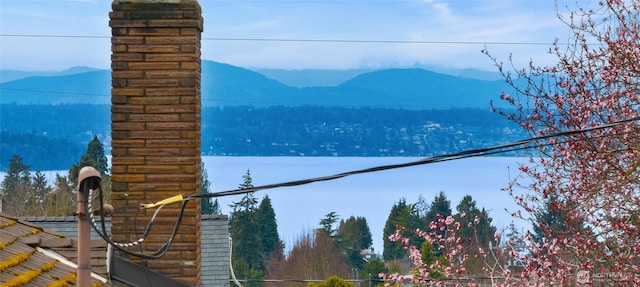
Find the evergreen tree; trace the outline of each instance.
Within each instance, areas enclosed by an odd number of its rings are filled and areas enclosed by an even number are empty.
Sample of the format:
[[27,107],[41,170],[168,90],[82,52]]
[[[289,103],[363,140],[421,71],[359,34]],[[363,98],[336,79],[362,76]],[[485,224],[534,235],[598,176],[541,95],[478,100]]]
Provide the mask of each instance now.
[[254,187],[252,181],[252,179],[251,174],[249,169],[248,168],[246,172],[243,176],[243,184],[242,182],[239,186],[239,189],[249,189]]
[[368,249],[372,244],[372,238],[366,218],[362,217],[356,217],[352,216],[346,220],[342,220],[339,225],[337,232],[337,236],[338,236],[343,246],[347,246],[349,248],[360,250],[364,249]]
[[67,177],[56,174],[56,178],[54,186],[53,191],[49,194],[47,202],[47,216],[68,216],[73,214],[76,210],[76,193],[72,190]]
[[420,245],[424,240],[411,231],[421,227],[420,219],[412,205],[408,205],[403,197],[400,201],[393,205],[383,231],[383,259],[386,260],[401,259],[407,257],[407,253],[404,249],[402,242],[391,242],[388,237],[390,235],[395,233],[398,227],[402,227],[406,228],[404,235],[410,238],[412,243]]
[[9,162],[8,172],[2,182],[2,188],[3,192],[2,197],[2,211],[9,214],[16,215],[26,215],[26,208],[28,208],[28,199],[33,196],[31,194],[31,176],[29,170],[29,166],[22,162],[22,158],[18,155],[14,155]]
[[382,273],[388,274],[389,270],[386,266],[384,261],[379,258],[372,258],[367,261],[363,270],[363,279],[370,280],[371,284],[368,286],[377,286],[384,281],[380,279],[379,274]]
[[110,184],[105,186],[105,182],[110,182],[109,174],[108,161],[104,151],[103,144],[98,140],[97,136],[94,136],[93,140],[88,143],[85,154],[80,159],[79,163],[72,165],[68,173],[69,181],[72,185],[73,190],[76,190],[77,186],[78,173],[82,167],[87,166],[93,167],[101,173],[103,193],[108,198],[110,198]]
[[[484,209],[479,210],[476,205],[476,201],[469,195],[465,195],[456,208],[458,213],[454,217],[462,226],[459,235],[465,242],[469,244],[473,243],[477,240],[477,244],[481,247],[485,249],[489,247],[489,242],[493,240],[496,231],[495,227],[491,225],[492,220]],[[477,217],[477,222],[474,222]]]
[[[238,271],[235,275],[239,278],[248,279],[255,279],[256,273],[264,274],[265,269],[261,236],[256,216],[257,200],[251,191],[243,196],[239,202],[235,202],[231,205],[232,211],[230,223],[230,231],[232,239],[233,261],[238,266],[246,264],[245,272]],[[253,188],[250,172],[248,169],[247,172],[243,177],[243,182],[239,187],[243,189]]]
[[349,219],[341,221],[337,230],[338,246],[341,249],[346,253],[349,263],[354,267],[360,270],[364,268],[365,263],[361,254],[361,250],[369,248],[372,244],[372,239],[371,234],[365,217],[357,217],[351,216]]
[[[507,240],[506,245],[507,243],[507,248],[513,250],[519,254],[523,254],[526,249],[526,243],[520,231],[518,230],[512,221],[507,228],[505,236]],[[520,271],[518,270],[523,264],[520,262],[518,257],[514,256],[510,256],[508,259],[507,265],[512,271]]]
[[278,232],[275,212],[271,204],[270,198],[266,195],[265,195],[260,204],[256,212],[256,219],[261,237],[263,258],[268,259],[273,259],[278,260],[284,258],[284,244],[280,239]]
[[51,186],[48,186],[45,174],[40,171],[36,171],[32,178],[32,186],[36,202],[41,206],[45,206],[46,204],[48,194],[51,190]]
[[455,220],[461,223],[461,228],[458,232],[458,236],[462,239],[461,243],[466,249],[466,254],[474,255],[465,262],[466,268],[473,273],[481,273],[483,264],[480,258],[481,253],[479,249],[486,251],[490,249],[495,236],[496,228],[491,225],[492,220],[484,208],[481,210],[477,208],[475,200],[469,195],[465,195],[455,209],[459,212],[454,216]]
[[335,212],[329,212],[329,213],[325,215],[325,217],[320,220],[320,228],[317,229],[317,232],[323,232],[331,238],[335,238],[336,232],[336,228],[335,230],[334,226],[338,221],[340,219],[339,215]]
[[438,195],[434,199],[431,204],[429,210],[426,215],[424,222],[425,222],[427,226],[433,221],[437,221],[438,215],[444,218],[452,215],[452,211],[450,206],[450,202],[447,198],[443,191],[440,191]]
[[[204,196],[201,200],[201,214],[222,214],[221,209],[217,198],[212,201],[212,199]],[[200,193],[205,194],[211,193],[210,190],[211,183],[209,180],[207,171],[203,163],[201,163],[201,180]]]
[[544,204],[543,209],[535,214],[536,221],[533,226],[534,235],[534,239],[539,242],[543,241],[546,238],[558,238],[565,234],[567,230],[567,225],[571,224],[571,230],[579,231],[583,231],[586,229],[583,222],[578,219],[573,220],[570,223],[565,213],[565,210],[571,210],[571,208],[566,206],[566,202],[561,199],[556,193],[548,197]]
[[89,142],[87,147],[86,154],[95,165],[91,165],[94,167],[100,172],[103,177],[109,174],[109,169],[108,160],[105,154],[104,147],[102,143],[98,138],[98,137],[94,135],[94,138]]

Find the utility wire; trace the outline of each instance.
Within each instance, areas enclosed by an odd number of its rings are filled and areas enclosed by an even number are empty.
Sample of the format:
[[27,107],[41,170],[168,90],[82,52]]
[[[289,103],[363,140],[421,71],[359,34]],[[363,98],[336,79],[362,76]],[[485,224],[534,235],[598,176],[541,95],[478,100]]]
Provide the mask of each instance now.
[[337,179],[355,175],[381,171],[448,161],[466,158],[482,156],[493,154],[503,153],[505,149],[513,149],[509,151],[533,148],[535,143],[553,138],[586,133],[593,131],[610,128],[615,126],[640,120],[639,116],[634,118],[601,125],[589,128],[562,132],[526,139],[492,147],[469,150],[456,153],[425,158],[420,160],[404,163],[379,166],[331,175],[266,185],[249,188],[244,188],[205,194],[198,193],[187,197],[185,200],[192,198],[209,198],[243,194],[249,193],[262,190],[303,185],[312,183]]
[[[419,41],[411,40],[389,40],[367,39],[341,39],[319,38],[243,38],[221,37],[202,37],[201,41],[221,41],[225,42],[232,41],[255,42],[304,42],[327,43],[356,43],[391,44],[418,44],[441,45],[553,45],[553,42],[529,42],[507,41],[444,41],[430,40]],[[0,34],[0,37],[31,38],[68,38],[91,39],[110,39],[112,36],[88,35],[66,35],[44,34]],[[559,45],[568,45],[568,43],[556,43]]]
[[[91,217],[91,224],[95,231],[106,241],[115,248],[128,254],[148,259],[157,259],[164,255],[170,247],[180,227],[186,206],[188,201],[200,198],[207,198],[229,196],[249,193],[257,191],[282,187],[292,187],[316,182],[332,180],[354,175],[381,171],[427,164],[500,153],[507,151],[520,150],[544,146],[537,142],[555,138],[588,133],[593,131],[605,129],[640,120],[640,116],[628,119],[588,128],[562,132],[526,139],[492,147],[464,151],[447,155],[435,156],[416,161],[400,164],[385,165],[326,176],[260,186],[251,188],[239,189],[205,194],[199,193],[188,196],[184,198],[180,195],[169,198],[153,204],[147,204],[142,206],[154,207],[158,206],[157,213],[162,206],[177,202],[181,203],[179,214],[170,237],[167,242],[151,254],[137,253],[124,248],[136,246],[142,243],[149,233],[155,215],[147,225],[144,236],[136,241],[124,244],[112,241],[107,234],[104,222],[104,216],[101,217],[101,229],[96,223],[94,217]],[[85,209],[89,215],[93,214],[90,202],[92,197],[91,192],[85,193]],[[99,189],[99,211],[104,212],[102,189]]]

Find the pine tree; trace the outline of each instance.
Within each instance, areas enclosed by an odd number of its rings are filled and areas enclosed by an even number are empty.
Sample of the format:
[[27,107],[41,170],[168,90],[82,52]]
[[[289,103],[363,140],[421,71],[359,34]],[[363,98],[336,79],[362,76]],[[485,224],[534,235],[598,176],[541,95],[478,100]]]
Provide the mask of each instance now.
[[89,143],[87,147],[86,154],[95,165],[91,165],[94,167],[100,172],[103,177],[109,174],[109,169],[108,160],[105,154],[104,148],[102,143],[95,134],[94,137]]
[[337,237],[338,247],[346,253],[350,264],[361,271],[364,267],[364,261],[361,254],[361,250],[369,248],[372,244],[372,239],[370,230],[365,217],[356,217],[352,216],[346,220],[342,220],[339,225],[337,232]]
[[30,197],[31,185],[31,176],[29,170],[29,166],[22,162],[22,158],[18,155],[14,155],[10,160],[8,169],[5,177],[2,182],[2,188],[3,192],[1,210],[7,214],[18,215],[27,215],[26,208],[28,207],[27,202]]
[[425,240],[416,235],[412,230],[421,227],[420,219],[417,212],[412,205],[408,205],[403,197],[400,201],[393,205],[383,231],[383,260],[389,260],[406,258],[407,254],[402,243],[400,242],[393,242],[389,240],[388,236],[395,233],[398,227],[405,227],[406,229],[404,235],[412,239],[411,241],[419,245]]
[[110,198],[110,184],[106,185],[105,183],[110,183],[108,161],[104,151],[103,145],[95,135],[94,138],[88,143],[86,152],[80,159],[79,163],[71,165],[68,175],[69,175],[69,181],[72,185],[74,191],[77,187],[77,177],[79,172],[82,167],[87,166],[93,167],[101,173],[102,181],[103,194],[105,194],[106,199]]
[[[217,198],[212,201],[212,199],[204,196],[201,200],[201,214],[222,214]],[[208,178],[208,174],[203,162],[201,164],[201,182],[200,193],[205,194],[210,194],[210,189],[211,183]]]
[[437,221],[438,216],[445,218],[453,214],[450,206],[450,202],[442,190],[434,199],[432,202],[424,220],[427,226],[433,221]]
[[56,174],[56,178],[54,186],[53,191],[49,194],[47,202],[47,216],[67,216],[72,215],[75,210],[76,212],[76,196],[71,187],[67,177]]
[[35,199],[38,202],[40,202],[44,204],[46,202],[48,193],[51,191],[51,187],[47,185],[47,180],[45,174],[40,171],[36,171],[32,178],[32,187],[34,191]]
[[457,221],[461,223],[461,230],[459,231],[459,235],[465,242],[467,244],[474,245],[477,240],[477,245],[485,249],[489,247],[489,242],[493,240],[496,231],[495,227],[491,225],[492,219],[488,216],[488,212],[483,209],[481,210],[477,208],[475,200],[469,195],[465,195],[456,208],[457,212],[458,212],[454,217]]
[[[465,263],[466,269],[475,274],[482,272],[483,263],[480,259],[481,251],[486,252],[493,246],[497,246],[497,244],[493,244],[496,228],[491,225],[492,220],[484,208],[481,210],[477,208],[476,201],[469,195],[465,195],[456,207],[457,213],[454,217],[456,221],[461,223],[461,228],[458,232],[458,236],[462,239],[460,243],[464,246],[466,254],[473,255]],[[490,256],[488,260],[493,258]]]
[[256,212],[256,220],[259,227],[261,238],[263,258],[268,259],[274,259],[278,260],[284,258],[284,244],[280,239],[277,226],[276,216],[269,197],[265,195],[260,204]]
[[321,219],[319,224],[320,228],[317,229],[317,232],[322,232],[329,236],[331,238],[335,238],[336,232],[336,228],[335,230],[334,225],[338,222],[340,218],[338,214],[337,213],[332,211],[325,215],[325,217]]
[[[236,276],[243,279],[256,279],[257,274],[264,276],[265,267],[264,262],[262,242],[259,228],[256,218],[256,214],[257,200],[251,191],[243,196],[239,202],[234,202],[230,206],[232,210],[230,222],[230,231],[232,239],[233,261],[235,265],[242,266],[246,265],[245,271],[237,271]],[[240,186],[241,189],[247,189],[253,187],[250,171],[248,169],[247,172],[243,177],[243,182]],[[252,286],[257,286],[253,283]]]

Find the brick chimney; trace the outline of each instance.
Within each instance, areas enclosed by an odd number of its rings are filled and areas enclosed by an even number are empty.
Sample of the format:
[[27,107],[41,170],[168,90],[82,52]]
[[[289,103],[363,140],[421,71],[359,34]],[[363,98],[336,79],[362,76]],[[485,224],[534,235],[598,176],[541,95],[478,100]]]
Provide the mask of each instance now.
[[[112,177],[112,203],[117,210],[112,219],[112,238],[118,242],[128,242],[137,240],[155,210],[144,211],[137,215],[136,206],[141,203],[152,203],[179,194],[187,195],[199,192],[201,171],[201,97],[200,86],[201,74],[200,47],[203,24],[200,6],[196,0],[113,0],[110,15],[110,26],[112,30]],[[191,201],[188,205],[177,236],[168,252],[161,259],[143,260],[130,255],[129,259],[190,285],[200,285],[200,201]],[[178,217],[179,203],[162,208],[155,221],[150,235],[142,246],[145,253],[152,253],[166,242]],[[138,252],[139,247],[131,250]]]

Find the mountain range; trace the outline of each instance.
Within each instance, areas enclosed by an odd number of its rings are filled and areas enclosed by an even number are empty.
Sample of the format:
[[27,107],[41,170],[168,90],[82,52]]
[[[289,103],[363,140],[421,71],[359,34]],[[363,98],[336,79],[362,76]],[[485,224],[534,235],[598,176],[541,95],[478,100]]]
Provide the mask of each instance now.
[[[253,70],[222,63],[204,60],[202,64],[202,101],[204,106],[250,105],[255,106],[296,106],[303,105],[326,106],[412,108],[419,109],[466,108],[489,108],[489,102],[493,100],[498,106],[502,104],[498,99],[501,92],[513,89],[502,80],[487,80],[494,76],[466,70],[466,76],[457,76],[429,71],[421,68],[412,68],[373,70],[344,70],[340,71],[306,70],[293,71],[279,70]],[[81,67],[77,67],[60,73],[21,74],[15,71],[0,71],[1,103],[32,104],[75,104],[79,103],[110,104],[110,71]]]

